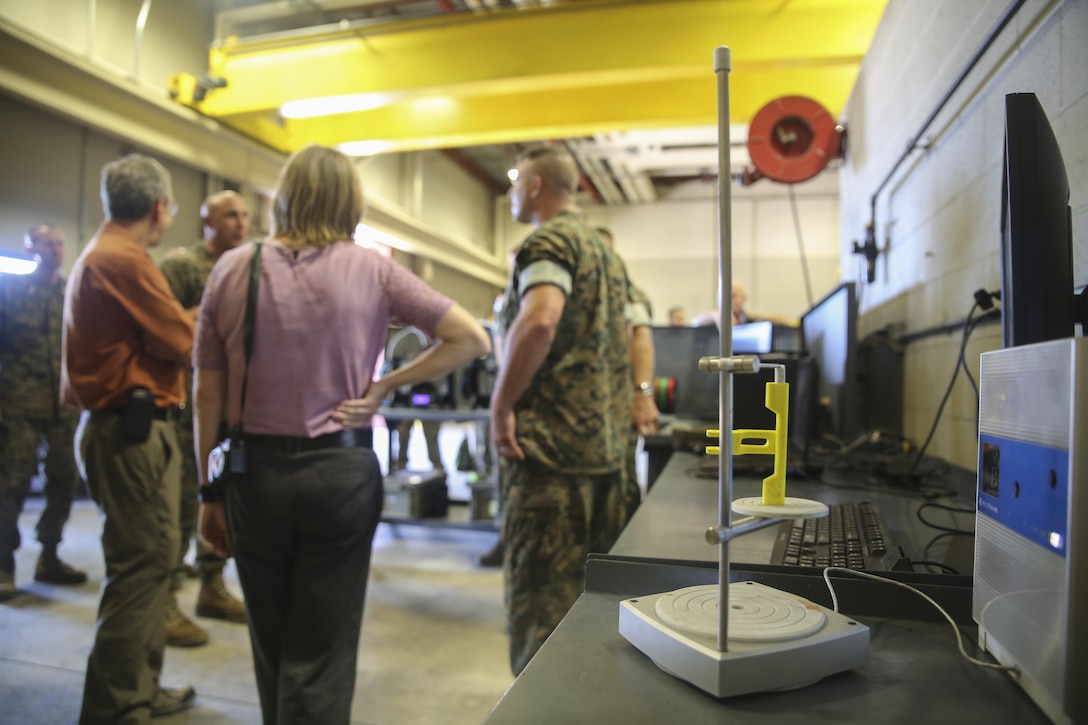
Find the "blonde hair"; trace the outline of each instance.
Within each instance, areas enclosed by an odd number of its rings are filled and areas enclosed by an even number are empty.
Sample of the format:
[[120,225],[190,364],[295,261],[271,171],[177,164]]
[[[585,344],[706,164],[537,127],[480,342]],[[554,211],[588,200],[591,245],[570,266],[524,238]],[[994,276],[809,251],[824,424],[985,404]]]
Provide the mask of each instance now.
[[281,173],[273,207],[273,225],[272,236],[293,248],[308,246],[325,247],[339,241],[351,240],[365,211],[362,182],[352,161],[345,155],[333,149],[311,144],[293,153],[288,159]]

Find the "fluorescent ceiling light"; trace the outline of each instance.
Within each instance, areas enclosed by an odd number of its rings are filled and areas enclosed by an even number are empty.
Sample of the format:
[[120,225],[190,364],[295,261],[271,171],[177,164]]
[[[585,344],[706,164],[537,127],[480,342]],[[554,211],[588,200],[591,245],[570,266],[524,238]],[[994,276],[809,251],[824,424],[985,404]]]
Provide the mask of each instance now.
[[362,141],[345,142],[336,147],[343,153],[350,156],[372,156],[394,148],[392,144],[386,141],[376,140],[360,140]]
[[281,106],[280,113],[282,117],[290,119],[297,119],[371,110],[387,104],[389,100],[387,95],[379,93],[365,93],[348,95],[332,96],[288,101]]
[[37,262],[28,259],[11,257],[0,254],[0,273],[19,275],[25,275],[34,272],[37,266]]
[[356,244],[367,248],[386,249],[395,248],[407,252],[413,252],[412,245],[398,237],[375,228],[365,223],[357,225],[354,239]]

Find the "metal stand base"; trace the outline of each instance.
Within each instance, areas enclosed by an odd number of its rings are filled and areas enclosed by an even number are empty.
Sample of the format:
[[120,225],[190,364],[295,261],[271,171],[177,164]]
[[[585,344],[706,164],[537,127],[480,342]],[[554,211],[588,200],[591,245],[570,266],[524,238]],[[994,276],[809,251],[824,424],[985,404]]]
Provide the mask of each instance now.
[[730,584],[729,650],[722,652],[717,649],[718,585],[706,585],[621,601],[619,633],[666,672],[720,698],[765,691],[792,689],[812,684],[829,675],[861,666],[869,659],[869,631],[866,626],[799,597],[753,582]]

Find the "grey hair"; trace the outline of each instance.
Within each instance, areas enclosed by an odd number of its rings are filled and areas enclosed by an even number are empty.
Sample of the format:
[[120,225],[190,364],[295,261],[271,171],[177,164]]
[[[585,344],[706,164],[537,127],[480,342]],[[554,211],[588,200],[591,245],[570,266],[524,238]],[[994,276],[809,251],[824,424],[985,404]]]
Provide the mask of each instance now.
[[147,216],[159,199],[173,200],[171,177],[166,168],[159,162],[151,158],[137,154],[131,154],[102,167],[101,194],[104,211],[108,219],[124,221],[137,221]]

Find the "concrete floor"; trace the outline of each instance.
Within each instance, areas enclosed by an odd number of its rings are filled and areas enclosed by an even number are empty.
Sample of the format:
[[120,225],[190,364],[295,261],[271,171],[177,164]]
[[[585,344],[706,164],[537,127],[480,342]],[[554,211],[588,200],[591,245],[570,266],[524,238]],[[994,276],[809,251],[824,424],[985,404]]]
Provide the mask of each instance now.
[[[352,723],[387,725],[481,723],[513,680],[508,664],[501,571],[477,568],[476,557],[493,546],[497,534],[487,531],[382,524],[377,534],[360,646]],[[90,581],[76,588],[36,584],[32,578],[39,547],[33,534],[43,501],[32,496],[20,521],[24,544],[17,554],[17,583],[21,595],[0,605],[0,722],[27,725],[76,723],[87,657],[93,641],[93,627],[103,573],[98,512],[90,500],[77,500],[59,553],[64,560],[88,572]],[[197,618],[212,636],[208,645],[190,649],[167,648],[163,677],[164,686],[194,685],[198,694],[194,709],[155,721],[165,724],[260,723],[260,714],[246,626]],[[179,593],[182,610],[192,616],[199,583],[190,579]],[[230,590],[240,594],[233,563],[225,570]]]

